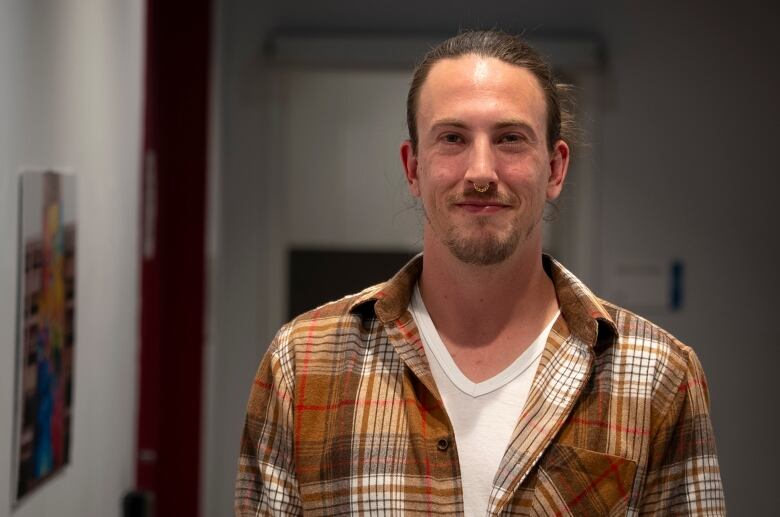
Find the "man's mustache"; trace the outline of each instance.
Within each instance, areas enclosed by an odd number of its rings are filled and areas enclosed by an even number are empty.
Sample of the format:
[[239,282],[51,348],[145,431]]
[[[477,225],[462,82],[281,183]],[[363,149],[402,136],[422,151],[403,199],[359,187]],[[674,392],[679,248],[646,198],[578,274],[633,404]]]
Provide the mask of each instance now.
[[482,193],[472,190],[464,190],[463,192],[450,195],[447,199],[448,203],[453,204],[459,204],[471,202],[477,202],[501,205],[515,205],[516,203],[514,196],[496,191],[496,190],[492,188],[486,192]]

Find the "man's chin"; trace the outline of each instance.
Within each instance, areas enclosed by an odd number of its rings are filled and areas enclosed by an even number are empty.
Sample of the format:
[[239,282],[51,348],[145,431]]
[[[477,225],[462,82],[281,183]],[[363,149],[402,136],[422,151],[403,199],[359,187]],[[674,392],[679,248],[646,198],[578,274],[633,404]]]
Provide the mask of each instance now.
[[445,243],[453,256],[460,261],[466,264],[481,266],[490,266],[499,264],[505,261],[513,254],[517,247],[518,239],[501,240],[494,238],[483,238],[479,239],[468,239],[450,240]]

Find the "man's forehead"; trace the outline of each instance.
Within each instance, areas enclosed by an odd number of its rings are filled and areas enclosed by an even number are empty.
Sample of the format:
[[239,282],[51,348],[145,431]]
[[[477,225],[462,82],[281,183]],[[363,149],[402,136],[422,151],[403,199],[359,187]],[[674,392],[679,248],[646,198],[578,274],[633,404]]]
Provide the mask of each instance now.
[[438,61],[431,66],[423,86],[433,79],[461,79],[468,80],[476,85],[483,84],[493,79],[498,75],[514,77],[517,81],[525,83],[530,82],[542,89],[533,73],[523,66],[505,61],[495,57],[476,54],[466,54],[461,56],[444,58]]
[[441,59],[432,66],[426,79],[421,87],[419,99],[419,114],[429,111],[442,102],[447,103],[461,97],[474,95],[497,96],[523,104],[530,108],[535,105],[545,113],[546,103],[543,90],[536,76],[525,67],[509,63],[496,58],[472,54],[457,57]]

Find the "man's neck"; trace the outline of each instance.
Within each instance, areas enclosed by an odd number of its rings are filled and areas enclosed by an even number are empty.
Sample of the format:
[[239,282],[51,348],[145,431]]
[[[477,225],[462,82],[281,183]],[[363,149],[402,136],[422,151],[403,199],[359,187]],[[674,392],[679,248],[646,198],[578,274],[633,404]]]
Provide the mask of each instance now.
[[[555,314],[558,308],[554,287],[542,264],[540,243],[527,241],[519,246],[515,253],[499,264],[487,266],[466,264],[458,260],[443,246],[426,246],[424,250],[424,265],[420,281],[420,290],[427,309],[440,335],[461,369],[473,380],[478,376],[488,378],[510,364],[533,340]],[[486,365],[478,367],[473,362],[489,362],[493,358],[492,368]],[[468,375],[470,366],[481,375]]]

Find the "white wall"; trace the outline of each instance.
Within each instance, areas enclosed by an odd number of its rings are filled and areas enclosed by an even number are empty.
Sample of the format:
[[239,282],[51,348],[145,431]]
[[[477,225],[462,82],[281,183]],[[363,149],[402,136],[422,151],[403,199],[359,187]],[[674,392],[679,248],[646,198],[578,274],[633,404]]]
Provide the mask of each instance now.
[[138,277],[138,208],[143,39],[143,2],[118,0],[40,1],[11,0],[0,2],[0,244],[0,393],[0,516],[11,515],[11,472],[14,389],[16,294],[17,173],[26,168],[67,168],[77,175],[77,310],[73,432],[71,463],[66,470],[22,502],[13,516],[119,516],[121,494],[134,485],[134,457],[136,426],[136,390]]
[[602,112],[590,136],[598,181],[598,222],[593,245],[602,261],[596,286],[607,298],[614,289],[615,264],[637,257],[684,260],[687,266],[686,305],[681,312],[649,315],[697,349],[709,379],[713,413],[728,506],[735,515],[759,515],[774,507],[774,466],[780,459],[773,443],[778,420],[774,411],[774,371],[780,355],[772,327],[780,278],[775,265],[779,228],[775,198],[780,178],[775,151],[780,133],[780,75],[775,64],[780,56],[779,40],[774,35],[778,8],[757,0],[630,3],[624,1],[488,2],[477,5],[466,0],[418,2],[398,0],[385,8],[369,2],[301,2],[264,5],[251,0],[234,0],[221,5],[219,72],[220,79],[220,209],[212,216],[217,241],[212,290],[212,348],[209,419],[220,423],[207,435],[206,515],[229,515],[238,441],[248,389],[258,360],[279,323],[281,261],[269,253],[266,243],[279,241],[285,210],[272,187],[280,169],[266,160],[277,128],[268,124],[276,110],[261,52],[270,27],[437,32],[453,33],[460,25],[601,35],[607,50],[606,76],[597,102]]

